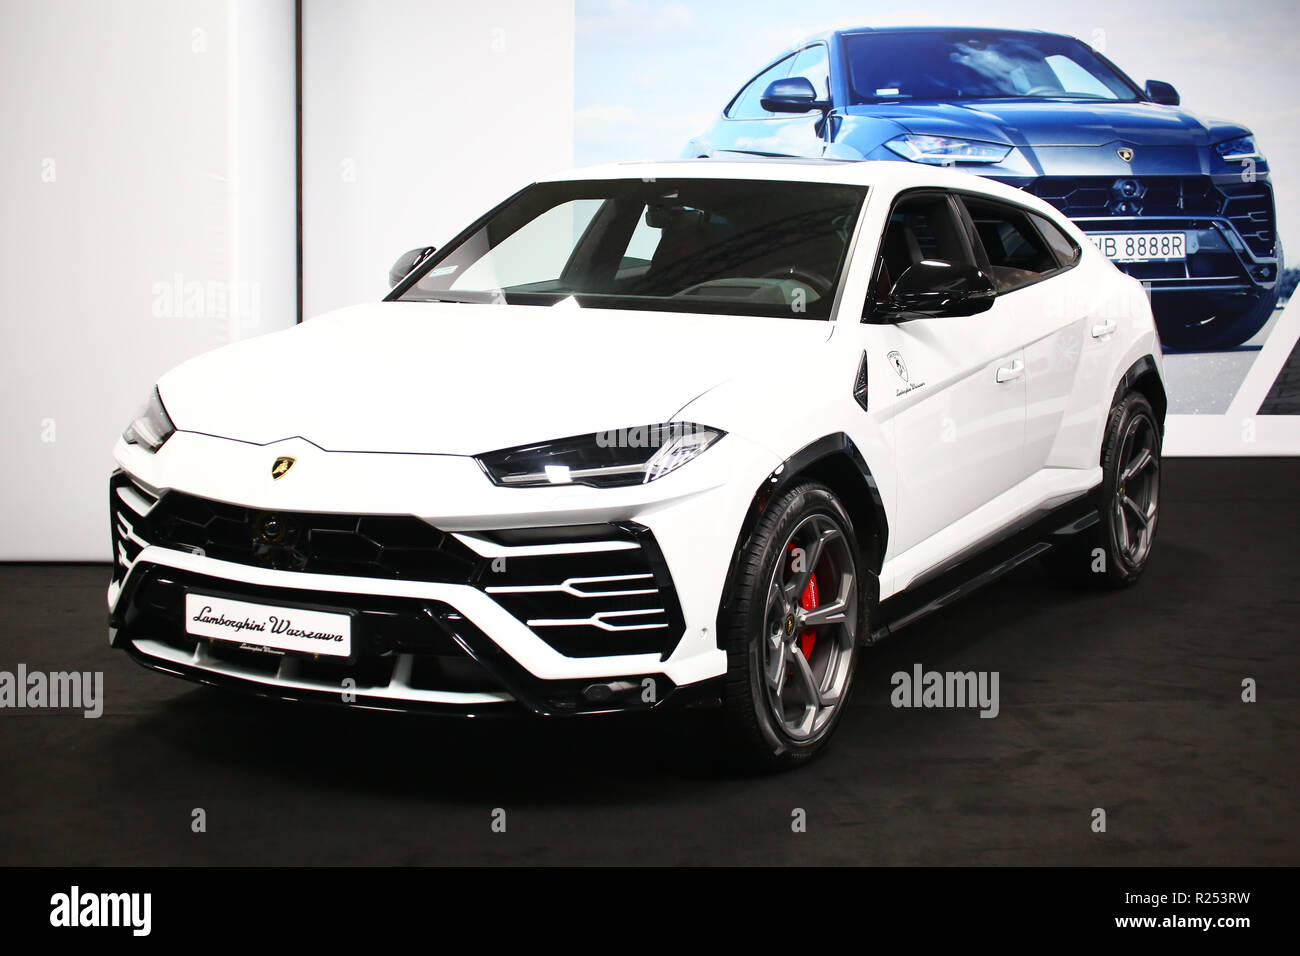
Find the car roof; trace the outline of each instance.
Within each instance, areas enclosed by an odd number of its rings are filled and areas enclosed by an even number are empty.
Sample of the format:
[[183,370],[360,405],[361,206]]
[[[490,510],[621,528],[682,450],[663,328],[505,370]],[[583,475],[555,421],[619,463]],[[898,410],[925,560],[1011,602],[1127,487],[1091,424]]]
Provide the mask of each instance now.
[[838,35],[846,35],[870,33],[974,33],[1045,36],[1067,36],[1039,29],[1007,28],[984,26],[969,26],[954,24],[952,25],[924,25],[908,26],[904,25],[839,27],[820,31],[805,40],[816,38],[820,39]]
[[934,25],[918,26],[864,26],[844,27],[823,30],[806,37],[797,44],[785,50],[775,59],[779,60],[791,54],[802,50],[812,43],[828,41],[834,37],[869,34],[910,33],[962,33],[1054,37],[1077,39],[1068,35],[1035,29],[1005,28],[955,25],[939,26]]
[[838,28],[830,32],[844,34],[868,32],[931,32],[935,33],[952,32],[968,32],[1045,35],[1054,35],[1038,29],[1004,28],[985,26],[945,25],[925,25],[911,26],[892,25],[879,27],[863,26],[847,28]]
[[1006,200],[1041,211],[1057,221],[1064,218],[1055,207],[1022,190],[988,178],[940,166],[898,161],[862,161],[746,156],[724,159],[683,159],[662,161],[634,160],[575,169],[543,178],[539,182],[627,179],[723,179],[827,183],[870,187],[892,196],[906,189],[931,188],[977,193]]

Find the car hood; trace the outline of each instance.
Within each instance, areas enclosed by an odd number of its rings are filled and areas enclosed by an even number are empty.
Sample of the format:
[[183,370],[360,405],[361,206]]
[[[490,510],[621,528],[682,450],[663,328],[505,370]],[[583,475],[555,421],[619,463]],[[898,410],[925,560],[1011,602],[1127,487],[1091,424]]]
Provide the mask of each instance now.
[[383,302],[353,307],[317,317],[291,329],[243,341],[194,358],[168,373],[158,383],[163,402],[178,429],[262,444],[298,436],[330,451],[474,454],[520,444],[667,421],[693,399],[737,374],[787,364],[796,351],[816,348],[829,337],[832,323],[820,321],[509,305]]
[[1204,147],[1245,130],[1241,127],[1201,120],[1185,110],[1146,102],[1119,103],[1064,100],[975,100],[961,103],[889,104],[855,106],[849,110],[850,114],[891,120],[907,131],[920,134],[945,135],[1022,146],[1103,146],[1119,140],[1134,146],[1165,146]]

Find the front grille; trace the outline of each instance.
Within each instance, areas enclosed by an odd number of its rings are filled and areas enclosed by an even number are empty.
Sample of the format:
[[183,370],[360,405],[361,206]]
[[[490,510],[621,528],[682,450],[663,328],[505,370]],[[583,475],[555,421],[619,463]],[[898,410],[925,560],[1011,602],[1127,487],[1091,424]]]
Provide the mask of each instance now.
[[1208,176],[1184,177],[1043,177],[1033,182],[1027,190],[1057,207],[1071,219],[1212,217],[1227,219],[1256,257],[1272,257],[1275,253],[1275,214],[1272,190],[1267,182],[1217,184]]
[[231,562],[281,570],[468,584],[478,564],[476,556],[450,536],[413,516],[353,515],[257,510],[171,491],[166,493],[138,529],[143,539],[159,546],[196,553]]
[[[284,571],[472,585],[480,589],[561,654],[575,658],[655,653],[666,659],[684,634],[683,617],[666,563],[649,529],[634,523],[519,529],[483,534],[484,552],[500,551],[500,557],[484,558],[454,537],[415,517],[267,511],[222,503],[171,490],[155,497],[119,471],[110,481],[116,562],[112,580],[121,585],[146,544],[193,553],[229,562]],[[396,633],[403,625],[395,618],[384,633]]]
[[1029,191],[1055,206],[1071,218],[1187,216],[1210,216],[1220,214],[1223,198],[1208,175],[1190,177],[1043,177],[1032,183]]

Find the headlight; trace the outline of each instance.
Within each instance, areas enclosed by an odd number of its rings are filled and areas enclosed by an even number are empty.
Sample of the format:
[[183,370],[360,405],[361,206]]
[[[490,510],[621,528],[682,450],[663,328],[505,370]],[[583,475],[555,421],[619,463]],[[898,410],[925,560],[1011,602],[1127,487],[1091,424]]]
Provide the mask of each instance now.
[[531,487],[580,484],[598,487],[628,486],[646,483],[677,469],[699,455],[723,436],[726,432],[691,423],[670,423],[623,429],[561,439],[551,442],[505,449],[477,456],[477,461],[494,483],[508,487]]
[[155,388],[150,398],[121,436],[126,443],[140,445],[155,453],[176,430],[164,407],[158,390]]
[[1249,160],[1262,160],[1263,156],[1259,152],[1252,136],[1243,136],[1219,143],[1214,147],[1219,156],[1226,162],[1241,162]]
[[938,165],[957,163],[999,163],[1011,152],[1011,147],[998,144],[931,135],[903,134],[885,143],[887,148],[906,159],[917,162]]

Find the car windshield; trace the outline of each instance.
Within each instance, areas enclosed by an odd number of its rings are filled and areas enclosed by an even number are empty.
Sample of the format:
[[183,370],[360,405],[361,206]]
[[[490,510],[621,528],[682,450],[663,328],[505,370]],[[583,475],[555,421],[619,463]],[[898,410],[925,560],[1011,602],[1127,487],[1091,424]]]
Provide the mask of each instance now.
[[397,297],[406,301],[490,302],[828,319],[867,187],[817,183],[712,179],[648,179],[629,179],[540,183],[523,190],[420,267],[421,277]]
[[1064,98],[1134,102],[1137,93],[1128,81],[1082,42],[1069,37],[988,31],[938,31],[930,32],[887,32],[848,35],[845,39],[851,102],[857,105],[901,101],[940,101],[981,99],[1033,99]]

